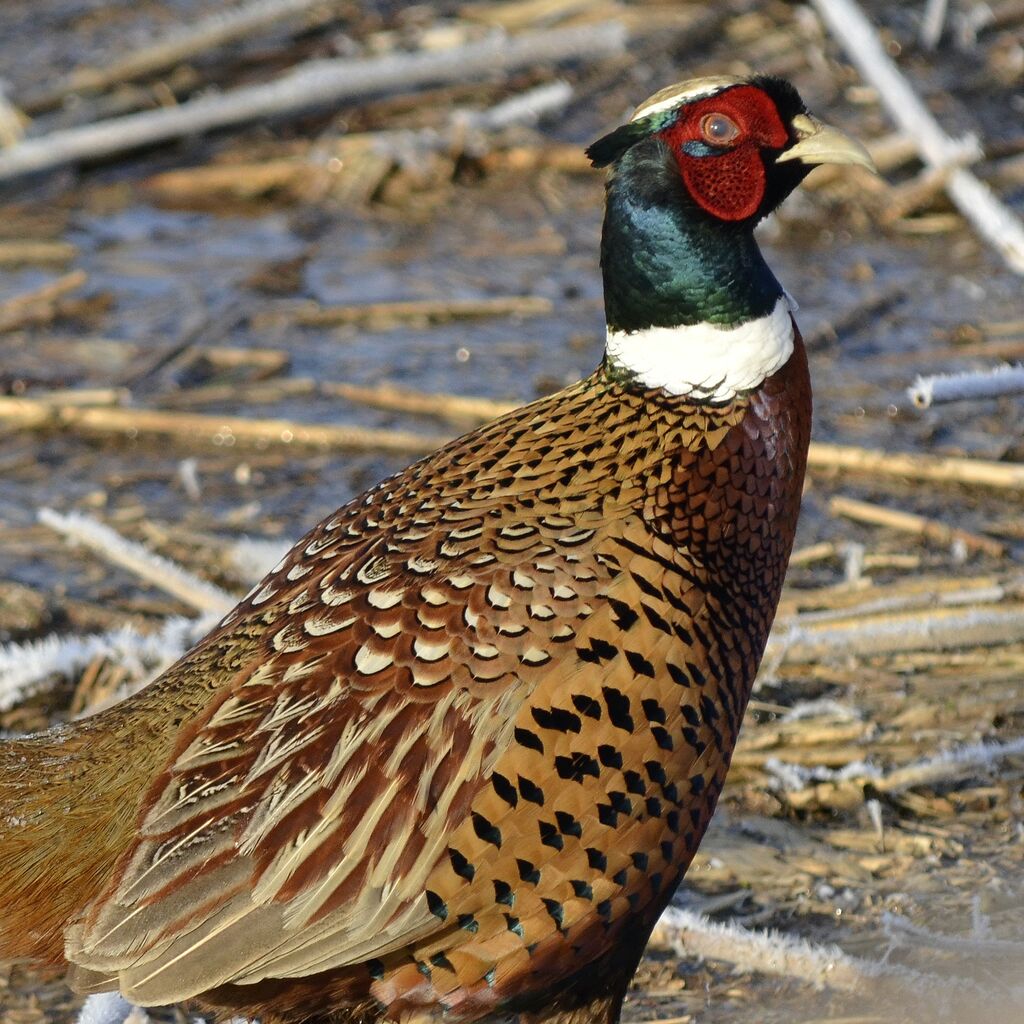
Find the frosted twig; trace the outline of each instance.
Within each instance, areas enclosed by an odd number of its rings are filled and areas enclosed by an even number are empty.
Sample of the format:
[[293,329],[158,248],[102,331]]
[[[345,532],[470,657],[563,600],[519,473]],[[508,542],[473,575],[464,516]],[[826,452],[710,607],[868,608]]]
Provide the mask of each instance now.
[[866,549],[864,545],[853,541],[849,541],[842,544],[840,550],[843,560],[843,571],[844,581],[849,584],[857,584],[863,577]]
[[664,911],[652,935],[651,944],[668,949],[682,957],[697,956],[730,962],[743,969],[800,979],[818,988],[862,992],[876,997],[904,996],[922,1011],[927,1003],[933,1019],[947,1019],[950,1001],[963,999],[975,1007],[993,1000],[993,996],[970,979],[942,977],[882,961],[867,961],[847,955],[836,946],[820,946],[774,931],[751,931],[729,922],[715,923],[698,914],[671,906]]
[[893,770],[875,782],[875,786],[880,791],[888,793],[898,793],[913,787],[932,784],[962,776],[973,770],[987,768],[1005,758],[1024,754],[1024,736],[1004,743],[996,741],[982,742],[954,748],[936,755]]
[[[988,242],[996,248],[1015,272],[1024,274],[1024,225],[990,188],[964,167],[965,146],[948,136],[885,51],[871,23],[853,0],[810,0],[823,20],[842,45],[864,79],[877,89],[882,102],[897,125],[914,140],[924,161],[932,168],[949,168],[946,191],[960,212]],[[976,140],[971,147],[976,157],[981,155]]]
[[101,554],[111,562],[133,572],[141,578],[190,605],[200,612],[224,613],[235,603],[235,599],[224,590],[191,574],[176,564],[151,552],[141,545],[127,540],[113,530],[92,518],[75,513],[65,515],[48,508],[41,508],[38,514],[39,520],[64,536]]
[[41,690],[55,678],[76,678],[95,658],[106,658],[124,668],[133,682],[140,686],[168,667],[205,635],[218,621],[220,614],[210,614],[196,619],[176,618],[167,619],[156,633],[142,634],[129,625],[102,633],[82,637],[53,635],[39,640],[0,646],[0,712],[8,710],[30,695]]
[[987,768],[1003,758],[1024,754],[1024,737],[1004,743],[988,742],[967,745],[896,768],[886,773],[868,761],[854,761],[837,770],[821,765],[794,764],[778,758],[771,758],[765,762],[764,769],[776,779],[782,790],[791,793],[799,792],[810,785],[823,782],[837,784],[852,780],[871,781],[876,791],[888,793],[898,793],[914,787],[931,785],[937,782],[955,779],[980,768]]
[[535,123],[541,116],[563,109],[572,97],[572,89],[568,82],[560,80],[546,83],[511,97],[483,111],[457,111],[451,119],[458,124],[464,123],[479,130],[495,131],[513,124],[524,124]]
[[821,765],[799,765],[777,758],[769,758],[764,765],[765,770],[777,779],[783,789],[790,792],[800,791],[810,784],[822,782],[839,783],[855,779],[861,780],[865,779],[876,780],[883,776],[880,769],[866,761],[854,761],[838,769],[834,769]]
[[886,911],[882,916],[882,924],[886,935],[898,944],[921,946],[952,951],[964,956],[1009,958],[1018,961],[1024,957],[1024,942],[976,936],[958,936],[935,932],[912,923],[904,917]]
[[[125,999],[117,992],[105,992],[89,995],[86,999],[77,1017],[77,1024],[124,1024],[139,1009]],[[142,1020],[148,1020],[148,1016],[143,1012]]]
[[795,704],[782,716],[781,721],[786,722],[792,722],[822,716],[827,716],[844,721],[859,721],[862,717],[857,709],[831,698],[820,698],[820,699],[801,701]]
[[662,914],[651,938],[651,944],[672,949],[678,956],[687,957],[695,956],[731,962],[744,969],[797,978],[809,982],[816,988],[855,989],[867,975],[872,965],[862,964],[847,956],[835,946],[817,946],[803,940],[769,931],[752,931],[729,922],[718,923],[691,911],[669,906]]
[[500,34],[444,51],[400,54],[357,60],[343,58],[311,61],[270,82],[194,99],[177,106],[147,111],[63,131],[25,141],[0,153],[0,181],[86,159],[96,159],[147,145],[262,118],[275,117],[348,100],[470,79],[543,63],[593,59],[621,52],[626,40],[625,28],[615,21],[601,24],[532,32],[510,37]]
[[925,376],[918,376],[907,390],[908,396],[916,407],[925,409],[934,404],[966,400],[992,399],[1007,395],[1024,394],[1024,364],[1004,364],[987,370]]
[[287,541],[273,541],[244,538],[230,545],[227,554],[228,567],[239,580],[249,585],[254,584],[270,571],[290,549],[292,545]]
[[97,92],[119,83],[131,81],[175,65],[182,61],[236,40],[250,36],[279,22],[305,14],[323,6],[323,0],[255,0],[238,8],[217,11],[191,25],[187,25],[150,44],[137,47],[125,57],[111,62],[105,66],[79,68],[44,91],[26,98],[23,103],[24,108],[35,112],[55,106],[68,94],[83,92]]

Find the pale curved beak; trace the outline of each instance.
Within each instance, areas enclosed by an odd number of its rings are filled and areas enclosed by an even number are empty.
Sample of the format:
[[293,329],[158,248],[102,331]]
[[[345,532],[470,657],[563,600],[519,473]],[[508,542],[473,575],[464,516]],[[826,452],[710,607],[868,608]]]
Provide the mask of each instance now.
[[861,166],[877,174],[877,169],[869,153],[861,143],[849,135],[806,114],[800,114],[792,119],[792,126],[799,140],[776,158],[776,162],[798,160],[809,165],[830,164],[847,164]]

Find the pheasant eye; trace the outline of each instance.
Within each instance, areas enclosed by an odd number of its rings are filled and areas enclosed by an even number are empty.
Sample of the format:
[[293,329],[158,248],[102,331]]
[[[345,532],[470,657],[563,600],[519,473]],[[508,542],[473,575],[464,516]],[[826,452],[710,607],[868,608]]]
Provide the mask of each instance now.
[[707,115],[701,120],[700,129],[704,141],[712,145],[721,146],[729,145],[735,141],[740,133],[740,129],[732,119],[722,113],[712,113]]

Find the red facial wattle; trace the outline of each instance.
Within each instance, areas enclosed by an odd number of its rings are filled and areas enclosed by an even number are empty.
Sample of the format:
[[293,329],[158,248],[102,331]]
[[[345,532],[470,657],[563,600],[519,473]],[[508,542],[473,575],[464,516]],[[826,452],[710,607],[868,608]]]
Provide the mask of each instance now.
[[[743,85],[687,106],[677,122],[659,134],[673,154],[686,187],[696,202],[711,215],[726,221],[740,221],[755,215],[765,197],[766,175],[761,148],[782,149],[790,138],[774,103],[764,91],[755,86]],[[733,145],[719,148],[708,145],[702,130],[704,119],[710,114],[719,114],[731,119],[740,130]],[[705,150],[706,156],[686,151],[688,146]]]

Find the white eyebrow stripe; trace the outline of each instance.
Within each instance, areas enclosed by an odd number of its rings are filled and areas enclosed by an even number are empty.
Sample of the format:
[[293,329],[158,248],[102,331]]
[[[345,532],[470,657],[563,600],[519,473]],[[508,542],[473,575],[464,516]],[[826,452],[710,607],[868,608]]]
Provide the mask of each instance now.
[[711,96],[732,87],[745,84],[745,79],[733,76],[715,76],[681,83],[665,96],[665,90],[655,94],[635,111],[630,120],[632,122],[661,111],[674,108],[683,102]]

